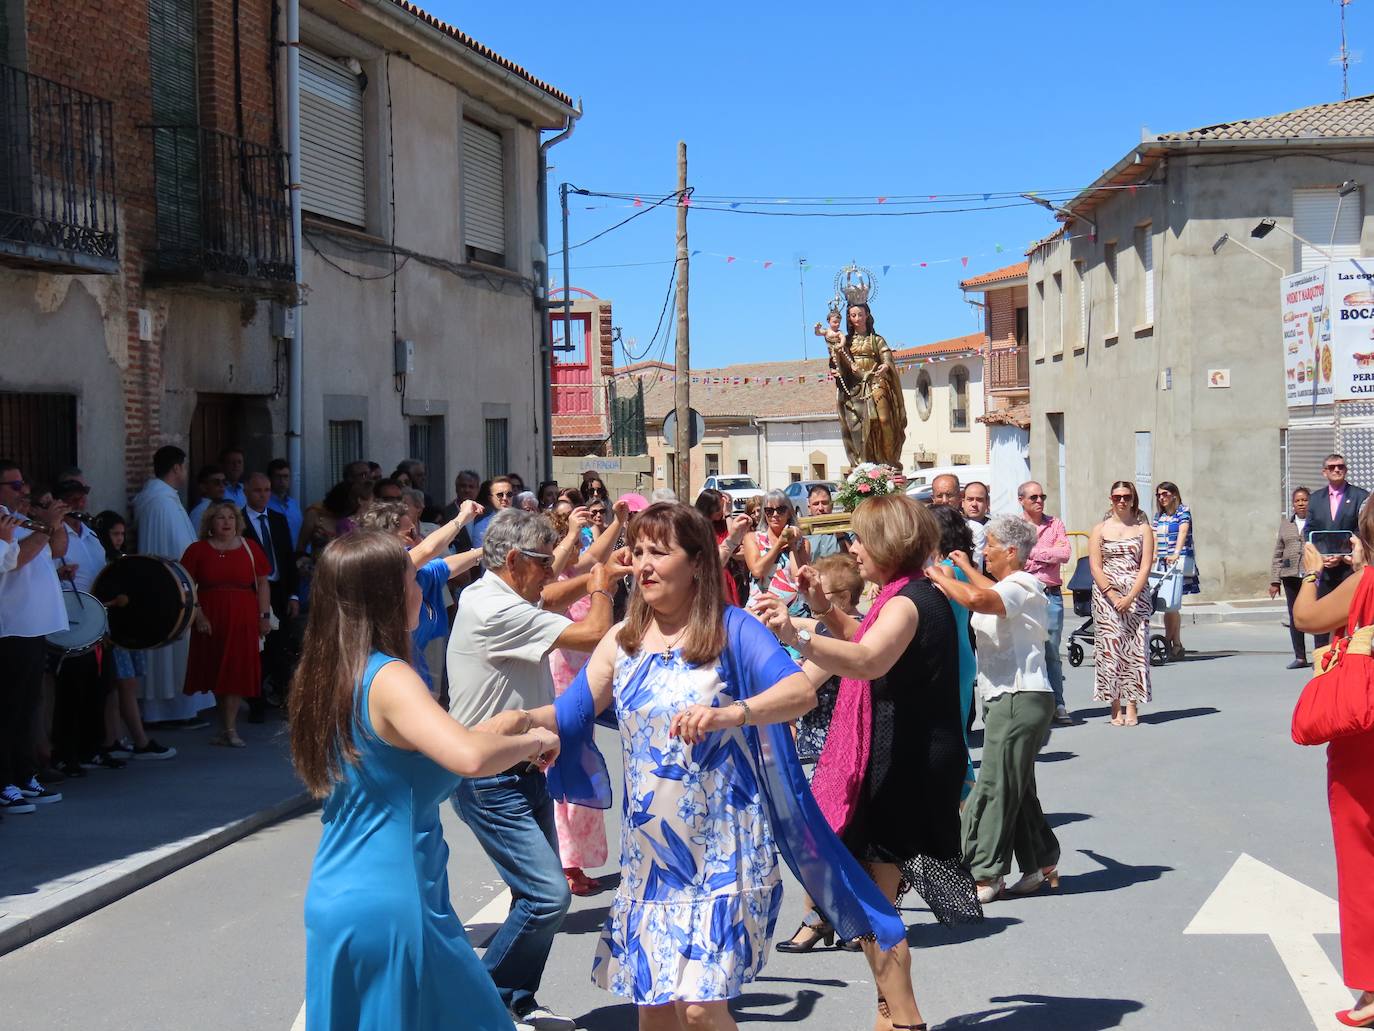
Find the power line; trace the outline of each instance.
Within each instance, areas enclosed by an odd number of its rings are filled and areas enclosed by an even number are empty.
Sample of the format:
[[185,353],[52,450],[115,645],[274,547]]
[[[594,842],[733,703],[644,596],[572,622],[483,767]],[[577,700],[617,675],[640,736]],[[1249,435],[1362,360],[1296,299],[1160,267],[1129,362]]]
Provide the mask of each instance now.
[[[568,247],[568,251],[582,247],[600,238],[657,208],[669,200],[680,196],[676,191],[661,198],[639,211],[583,241]],[[594,195],[574,186],[571,191],[583,195]],[[560,249],[549,256],[552,257],[563,254],[564,250]],[[682,196],[690,198],[692,189],[688,189]]]

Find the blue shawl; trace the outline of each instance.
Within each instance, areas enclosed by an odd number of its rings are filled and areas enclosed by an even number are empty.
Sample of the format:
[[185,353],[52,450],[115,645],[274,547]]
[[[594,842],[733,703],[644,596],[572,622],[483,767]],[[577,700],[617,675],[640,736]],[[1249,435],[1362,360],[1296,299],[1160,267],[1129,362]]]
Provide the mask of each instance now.
[[[745,726],[744,733],[762,785],[774,838],[781,856],[841,938],[849,939],[873,935],[885,951],[905,938],[905,927],[892,905],[827,824],[807,784],[787,725]],[[605,810],[611,803],[610,780],[605,761],[592,743],[595,712],[585,669],[554,703],[561,744],[560,757],[549,772],[549,790],[554,799]],[[727,607],[725,617],[727,644],[718,661],[721,678],[741,698],[751,698],[798,671],[795,663],[762,623],[738,607]]]

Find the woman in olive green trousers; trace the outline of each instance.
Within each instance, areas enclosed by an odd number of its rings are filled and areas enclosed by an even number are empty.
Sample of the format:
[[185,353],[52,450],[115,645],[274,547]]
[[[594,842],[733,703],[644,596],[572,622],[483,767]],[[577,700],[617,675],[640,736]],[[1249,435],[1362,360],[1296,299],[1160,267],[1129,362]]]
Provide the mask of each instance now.
[[[979,900],[987,904],[1003,893],[1028,895],[1046,883],[1058,887],[1059,844],[1040,807],[1035,778],[1035,760],[1055,714],[1054,696],[1044,669],[1048,604],[1041,582],[1021,568],[1036,540],[1036,528],[1020,517],[1000,516],[988,522],[984,558],[992,579],[982,576],[960,552],[950,556],[969,582],[964,583],[938,565],[926,572],[948,596],[969,609],[977,646],[978,686],[985,705],[983,751],[977,781],[962,811],[963,857],[978,885]],[[1023,876],[1012,886],[1003,885],[1014,855]]]

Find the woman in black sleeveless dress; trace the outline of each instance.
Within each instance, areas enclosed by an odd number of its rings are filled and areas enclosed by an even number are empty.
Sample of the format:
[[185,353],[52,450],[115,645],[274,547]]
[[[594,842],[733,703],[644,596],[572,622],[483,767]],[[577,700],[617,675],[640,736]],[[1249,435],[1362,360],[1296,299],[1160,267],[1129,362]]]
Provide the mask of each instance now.
[[[824,815],[858,860],[865,862],[878,886],[896,900],[914,888],[942,923],[982,919],[975,886],[960,857],[959,803],[967,761],[959,693],[957,627],[949,601],[921,572],[940,540],[936,521],[924,507],[900,494],[867,499],[853,513],[854,552],[864,577],[882,588],[861,624],[828,606],[812,567],[798,571],[799,586],[824,625],[813,631],[793,622],[782,605],[764,602],[758,612],[784,645],[794,646],[807,661],[806,671],[815,684],[832,674],[845,676],[812,788]],[[879,988],[879,1011],[895,1029],[923,1028],[911,985],[909,953],[904,942],[884,953],[868,941],[863,945]],[[810,927],[821,936],[828,926]]]

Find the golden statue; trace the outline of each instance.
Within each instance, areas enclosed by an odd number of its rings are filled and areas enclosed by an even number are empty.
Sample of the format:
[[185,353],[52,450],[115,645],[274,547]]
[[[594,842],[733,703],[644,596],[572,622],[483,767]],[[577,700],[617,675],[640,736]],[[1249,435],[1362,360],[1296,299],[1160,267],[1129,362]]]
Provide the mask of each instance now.
[[851,466],[866,462],[888,465],[899,471],[903,468],[901,455],[907,421],[898,370],[885,338],[874,332],[873,316],[867,300],[873,295],[872,274],[851,265],[837,276],[837,287],[847,301],[848,333],[841,334],[839,296],[831,308],[826,327],[817,322],[814,332],[826,339],[837,386],[838,413],[846,452]]

